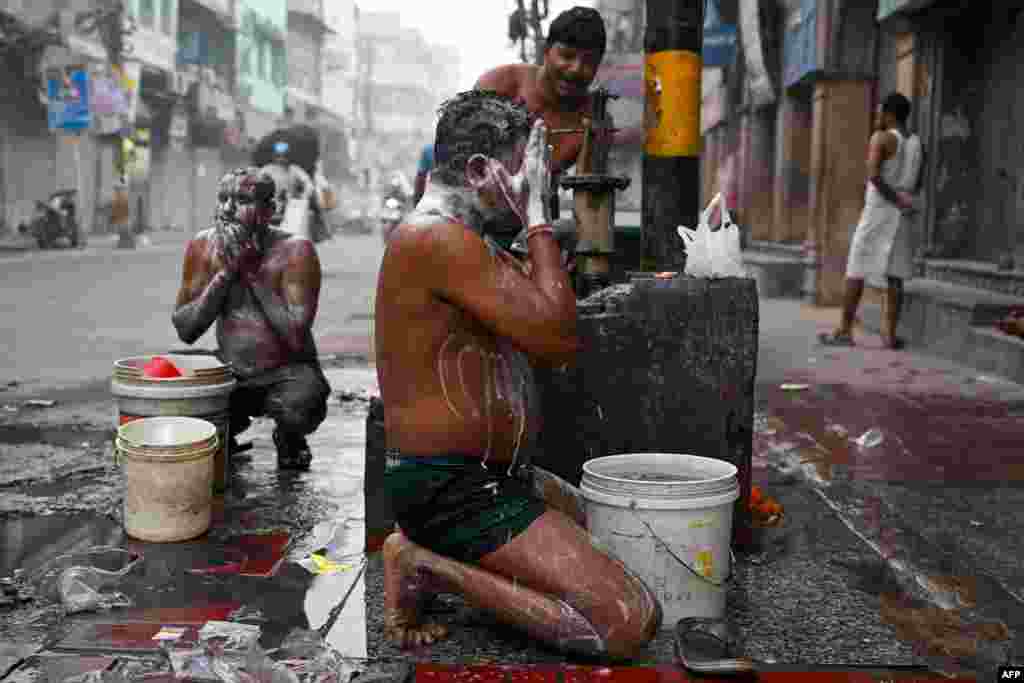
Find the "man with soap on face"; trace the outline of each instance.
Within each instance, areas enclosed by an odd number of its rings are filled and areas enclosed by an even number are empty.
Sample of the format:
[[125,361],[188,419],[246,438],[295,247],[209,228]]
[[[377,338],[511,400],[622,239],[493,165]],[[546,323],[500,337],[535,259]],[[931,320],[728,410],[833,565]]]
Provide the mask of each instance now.
[[233,437],[250,426],[252,417],[266,415],[276,421],[273,436],[280,469],[304,469],[310,466],[312,455],[306,439],[325,419],[330,388],[320,366],[311,328],[317,313],[321,283],[320,263],[312,242],[272,227],[277,191],[273,178],[256,167],[230,171],[220,180],[217,212],[214,226],[197,234],[187,245],[181,284],[172,318],[181,341],[192,345],[216,322],[219,359],[228,364],[239,383],[230,400],[230,430]]
[[[544,121],[532,122],[525,106],[491,92],[477,90],[460,94],[443,106],[435,138],[435,165],[421,202],[391,236],[381,265],[375,307],[376,356],[389,449],[384,488],[391,499],[398,529],[384,544],[386,634],[394,643],[407,648],[431,643],[446,635],[443,627],[422,620],[418,605],[433,592],[456,592],[468,602],[549,645],[567,652],[627,658],[636,655],[656,633],[662,620],[661,606],[649,588],[617,559],[597,546],[585,528],[585,516],[569,485],[523,462],[541,426],[532,364],[564,365],[573,361],[579,345],[576,329],[576,301],[550,225],[545,190],[550,187],[550,153]],[[528,251],[523,262],[513,257],[493,236],[521,232]]]

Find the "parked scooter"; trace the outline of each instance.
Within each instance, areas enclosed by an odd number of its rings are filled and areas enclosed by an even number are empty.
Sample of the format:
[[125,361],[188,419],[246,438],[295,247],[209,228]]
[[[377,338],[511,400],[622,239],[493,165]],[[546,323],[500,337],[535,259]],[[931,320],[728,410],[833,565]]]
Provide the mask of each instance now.
[[70,189],[57,191],[51,194],[46,202],[36,200],[36,209],[28,224],[23,223],[18,226],[19,233],[32,235],[41,249],[53,248],[61,237],[67,238],[71,247],[78,247],[81,240],[80,228],[77,219],[77,190]]

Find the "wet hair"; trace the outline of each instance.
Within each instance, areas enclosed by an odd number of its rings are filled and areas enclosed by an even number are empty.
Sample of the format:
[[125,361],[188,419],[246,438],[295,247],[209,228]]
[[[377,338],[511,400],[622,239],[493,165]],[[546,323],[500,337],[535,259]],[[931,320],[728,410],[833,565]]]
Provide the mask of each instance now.
[[218,184],[218,209],[216,213],[218,219],[230,221],[237,216],[237,205],[240,200],[251,202],[256,201],[270,202],[274,201],[275,191],[275,184],[272,177],[255,166],[249,167],[238,167],[224,174]]
[[887,96],[882,103],[882,112],[892,114],[901,125],[906,123],[911,111],[911,103],[908,98],[898,92],[894,92]]
[[531,130],[532,118],[523,103],[487,90],[473,90],[460,93],[442,104],[439,110],[440,117],[436,130],[434,148],[435,165],[432,174],[442,183],[459,186],[464,185],[466,162],[476,153],[499,160],[511,152],[518,141],[525,138]]
[[549,49],[557,43],[579,49],[589,49],[596,50],[603,58],[606,48],[606,31],[604,22],[600,14],[595,10],[588,7],[576,6],[559,14],[550,24],[546,41],[545,49]]

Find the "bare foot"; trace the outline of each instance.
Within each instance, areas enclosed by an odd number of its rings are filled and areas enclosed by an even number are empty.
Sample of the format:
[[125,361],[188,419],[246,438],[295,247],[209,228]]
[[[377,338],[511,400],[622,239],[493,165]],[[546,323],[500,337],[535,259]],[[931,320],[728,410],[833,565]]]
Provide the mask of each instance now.
[[427,586],[426,576],[416,559],[418,548],[397,531],[388,537],[382,548],[384,567],[384,601],[385,615],[384,626],[385,636],[395,645],[404,649],[429,645],[446,637],[447,631],[443,625],[432,623],[421,623],[421,604],[434,594]]

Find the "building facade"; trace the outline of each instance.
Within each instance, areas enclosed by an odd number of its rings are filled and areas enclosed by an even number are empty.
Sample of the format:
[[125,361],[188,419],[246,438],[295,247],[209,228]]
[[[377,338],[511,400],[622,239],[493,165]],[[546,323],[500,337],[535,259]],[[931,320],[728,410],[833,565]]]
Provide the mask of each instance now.
[[[1021,172],[1024,154],[1013,130],[1024,101],[1016,81],[1024,59],[1024,2],[972,3],[962,0],[777,0],[738,0],[736,10],[741,31],[737,58],[705,93],[715,101],[710,118],[705,98],[704,198],[723,188],[732,195],[749,238],[744,258],[765,294],[797,296],[817,305],[834,306],[841,302],[850,242],[862,209],[867,178],[866,157],[876,109],[887,94],[900,91],[912,101],[911,130],[920,136],[925,150],[922,207],[907,227],[916,262],[915,277],[906,282],[901,333],[911,344],[983,370],[1024,379],[1024,352],[1018,340],[1000,332],[994,324],[1011,310],[1024,305],[1024,183]],[[860,315],[868,329],[879,329],[884,282],[869,282],[869,295]],[[761,39],[751,39],[756,25]]]
[[428,43],[419,31],[402,26],[400,14],[361,12],[357,48],[359,67],[357,106],[360,131],[361,165],[375,178],[398,170],[411,177],[415,172],[420,150],[433,136],[437,110],[443,100],[453,94],[457,86],[459,59],[455,50]]
[[[0,81],[0,196],[3,224],[8,232],[31,216],[35,200],[58,188],[78,187],[80,191],[79,210],[85,235],[110,232],[109,206],[122,169],[116,167],[117,147],[124,140],[125,174],[132,196],[133,221],[141,229],[199,230],[209,225],[214,212],[216,179],[228,168],[247,162],[255,142],[274,129],[293,122],[312,124],[320,130],[325,172],[333,179],[350,173],[348,134],[356,101],[356,9],[353,0],[132,0],[126,3],[123,70],[115,71],[92,17],[107,4],[96,0],[0,0],[0,21],[36,36],[48,37],[46,46],[29,50],[14,37],[0,46],[0,56],[9,75]],[[45,86],[52,77],[66,76],[81,68],[88,72],[91,121],[82,131],[49,130]],[[325,55],[345,57],[340,70],[327,66]],[[335,71],[347,96],[324,86],[335,81]]]

